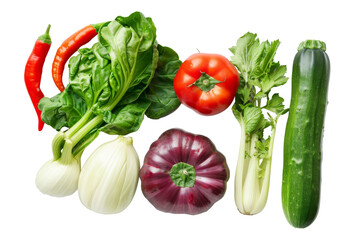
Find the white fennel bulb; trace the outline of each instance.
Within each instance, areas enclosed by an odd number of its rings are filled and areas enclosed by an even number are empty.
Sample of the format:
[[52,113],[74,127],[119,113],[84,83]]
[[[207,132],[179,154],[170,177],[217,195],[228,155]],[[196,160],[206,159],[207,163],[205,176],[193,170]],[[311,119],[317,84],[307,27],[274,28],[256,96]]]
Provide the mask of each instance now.
[[79,198],[85,207],[98,213],[109,214],[118,213],[124,210],[129,205],[132,200],[136,190],[139,177],[140,164],[138,156],[132,144],[132,138],[120,136],[114,140],[103,144],[94,151],[84,165],[80,175],[78,189]]
[[58,161],[50,160],[43,165],[39,170],[37,174],[35,182],[38,189],[43,193],[52,196],[58,197],[62,197],[67,196],[73,194],[77,190],[79,174],[80,174],[80,165],[79,161],[74,160],[69,163],[65,163]]
[[[43,193],[52,196],[58,197],[62,197],[67,196],[73,194],[77,190],[79,177],[81,169],[81,160],[80,160],[82,152],[73,157],[72,150],[72,141],[66,140],[63,142],[65,143],[64,148],[60,157],[56,159],[55,154],[53,159],[45,163],[39,170],[36,176],[35,182],[38,189]],[[58,135],[61,140],[64,135],[63,133],[59,133]]]

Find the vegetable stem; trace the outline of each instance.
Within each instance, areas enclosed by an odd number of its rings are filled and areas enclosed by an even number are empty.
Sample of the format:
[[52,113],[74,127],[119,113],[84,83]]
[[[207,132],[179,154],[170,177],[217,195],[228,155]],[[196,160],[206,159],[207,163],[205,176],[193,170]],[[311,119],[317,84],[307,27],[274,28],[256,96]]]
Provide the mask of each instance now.
[[267,154],[262,158],[261,165],[260,162],[259,151],[256,146],[256,142],[259,141],[259,137],[257,133],[247,134],[245,128],[244,117],[240,113],[239,121],[241,128],[241,134],[240,147],[235,177],[235,200],[238,210],[242,213],[252,215],[261,212],[265,206],[267,200],[269,188],[271,163],[277,122],[279,115],[274,118],[274,124],[271,131],[269,147]]
[[61,149],[63,148],[65,141],[65,136],[64,132],[61,131],[57,133],[54,138],[52,144],[53,159],[56,160],[60,158],[61,156]]
[[235,180],[235,200],[237,207],[240,212],[244,212],[244,209],[242,201],[242,196],[241,194],[243,190],[243,187],[242,182],[244,181],[245,157],[246,142],[245,125],[242,115],[240,113],[239,121],[241,129],[240,147],[239,152],[237,165],[236,169]]
[[61,131],[58,132],[55,136],[53,140],[52,145],[53,159],[56,160],[60,159],[62,156],[62,150],[64,147],[66,140],[70,140],[72,136],[80,130],[92,115],[92,111],[89,111],[85,113],[85,114],[80,120],[67,131],[65,133]]
[[276,130],[276,125],[278,117],[278,115],[275,120],[274,126],[272,128],[268,153],[266,157],[265,156],[260,166],[260,168],[264,173],[261,179],[260,184],[260,189],[261,189],[258,202],[256,206],[254,208],[253,212],[257,213],[262,211],[266,204],[268,196],[270,180],[270,174],[273,150],[275,136]]
[[259,160],[257,156],[257,151],[255,145],[258,138],[257,134],[252,134],[250,144],[249,144],[251,149],[250,154],[250,158],[249,163],[247,169],[247,173],[246,178],[242,181],[243,187],[242,198],[243,202],[244,210],[246,214],[251,214],[253,209],[256,204],[260,194],[258,173],[259,171]]
[[73,143],[69,140],[66,139],[65,142],[62,153],[60,159],[57,160],[61,161],[65,165],[73,163],[74,157],[72,153]]
[[[91,119],[94,115],[91,109],[89,109],[80,120],[67,131],[65,133],[59,132],[55,137],[53,141],[53,153],[54,159],[58,159],[62,156],[61,150],[64,146],[64,141],[68,141],[71,143],[71,147],[73,147],[86,135],[94,128],[98,125],[103,121],[103,115],[99,114]],[[104,111],[108,110],[111,111],[120,101],[126,92],[129,84],[118,94],[113,102],[109,105],[104,107]],[[70,147],[68,143],[67,145],[68,149]],[[79,148],[79,149],[83,150],[83,147]],[[74,154],[78,154],[77,150]]]
[[82,118],[78,121],[67,131],[66,130],[65,136],[66,138],[70,138],[84,126],[88,121],[92,114],[93,114],[91,109],[87,111]]
[[[279,117],[287,112],[283,103],[284,99],[280,97],[278,93],[269,96],[271,90],[286,83],[288,79],[284,74],[286,73],[286,66],[274,61],[274,57],[280,42],[276,40],[272,42],[267,41],[262,43],[257,39],[257,35],[252,33],[247,33],[238,39],[236,46],[229,49],[234,55],[231,59],[233,64],[236,66],[245,82],[238,90],[233,108],[233,112],[241,126],[241,144],[239,152],[238,163],[235,178],[235,198],[236,204],[240,212],[244,214],[255,214],[260,212],[265,206],[267,199],[269,188],[271,162],[277,121]],[[270,135],[264,139],[264,132],[268,127],[272,127]],[[264,112],[268,112],[268,118],[265,117]],[[275,117],[270,114],[270,112],[275,113]]]
[[275,139],[276,129],[277,121],[279,116],[277,116],[274,121],[274,125],[272,127],[271,136],[269,149],[267,158],[271,161],[272,156],[273,152],[273,148]]
[[78,131],[70,138],[72,143],[75,145],[88,133],[95,127],[103,121],[103,115],[100,114],[95,117],[88,122]]
[[[71,137],[72,143],[73,141],[74,146],[88,133],[94,128],[98,125],[103,121],[103,116],[104,115],[100,114],[98,115],[89,121],[78,131]],[[103,107],[104,111],[109,110],[107,111],[111,111],[120,101],[126,92],[129,86],[129,84],[126,84],[126,85],[123,89],[115,99],[110,105]],[[85,122],[87,120],[86,118]]]

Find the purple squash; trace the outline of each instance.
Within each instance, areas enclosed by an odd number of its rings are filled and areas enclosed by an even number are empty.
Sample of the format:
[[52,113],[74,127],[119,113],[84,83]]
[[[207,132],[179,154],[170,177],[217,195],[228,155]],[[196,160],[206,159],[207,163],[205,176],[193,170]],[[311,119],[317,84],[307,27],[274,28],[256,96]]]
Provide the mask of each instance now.
[[223,197],[226,191],[226,185],[229,178],[229,170],[224,155],[218,152],[211,140],[205,136],[192,134],[179,129],[170,129],[162,134],[157,141],[152,144],[144,159],[144,163],[140,171],[140,175],[142,191],[144,195],[154,207],[161,211],[166,212],[180,214],[199,214],[207,211],[212,205]]

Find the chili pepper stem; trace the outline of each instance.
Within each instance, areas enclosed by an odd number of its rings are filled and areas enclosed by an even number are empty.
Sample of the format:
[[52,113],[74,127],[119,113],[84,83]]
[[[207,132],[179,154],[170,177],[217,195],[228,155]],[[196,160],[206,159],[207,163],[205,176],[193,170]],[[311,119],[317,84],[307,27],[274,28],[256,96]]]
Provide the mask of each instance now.
[[100,22],[102,23],[92,24],[91,24],[97,33],[98,33],[102,26],[106,25],[110,22]]
[[43,35],[39,36],[38,40],[39,40],[45,43],[50,44],[51,44],[51,40],[49,32],[51,27],[51,25],[49,24],[46,30],[46,31]]

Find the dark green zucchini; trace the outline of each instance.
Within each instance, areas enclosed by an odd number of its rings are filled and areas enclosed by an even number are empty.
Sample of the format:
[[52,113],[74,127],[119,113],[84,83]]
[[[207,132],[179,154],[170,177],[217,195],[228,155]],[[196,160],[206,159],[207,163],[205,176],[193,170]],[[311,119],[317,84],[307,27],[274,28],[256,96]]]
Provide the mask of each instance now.
[[325,52],[326,47],[324,42],[313,40],[308,40],[301,43],[299,47],[293,63],[292,82],[292,88],[290,108],[286,127],[284,143],[284,155],[282,189],[282,204],[285,216],[291,225],[298,228],[304,228],[310,225],[315,219],[318,212],[320,197],[321,173],[322,149],[322,141],[330,72],[330,64],[328,56]]

